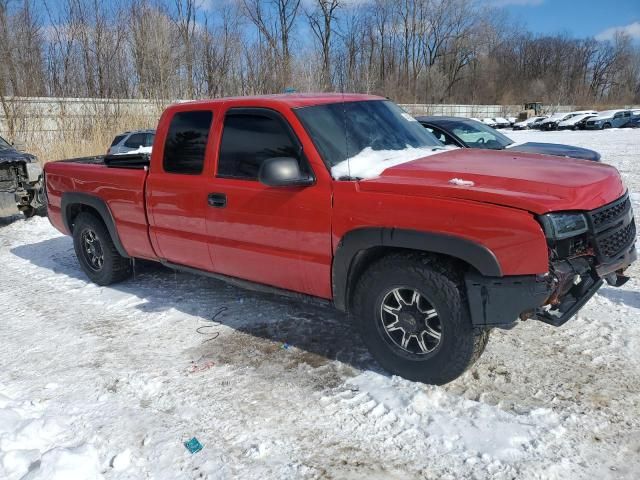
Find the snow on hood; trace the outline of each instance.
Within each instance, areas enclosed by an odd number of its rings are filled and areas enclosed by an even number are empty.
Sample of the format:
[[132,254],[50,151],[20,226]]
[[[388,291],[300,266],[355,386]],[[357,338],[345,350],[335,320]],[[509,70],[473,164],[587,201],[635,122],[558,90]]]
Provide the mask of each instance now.
[[374,150],[370,147],[365,148],[356,155],[345,160],[335,165],[331,169],[332,176],[335,180],[346,177],[365,179],[370,179],[378,177],[386,169],[422,158],[451,150],[451,148],[433,146],[427,147],[411,147],[407,145],[406,149],[398,150]]

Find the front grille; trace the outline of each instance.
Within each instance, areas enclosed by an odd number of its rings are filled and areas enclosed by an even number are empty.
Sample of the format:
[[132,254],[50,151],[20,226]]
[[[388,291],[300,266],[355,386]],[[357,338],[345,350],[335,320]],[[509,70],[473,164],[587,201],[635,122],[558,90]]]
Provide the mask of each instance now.
[[610,204],[605,206],[591,212],[591,217],[597,232],[605,228],[610,224],[615,223],[619,219],[624,216],[631,207],[631,200],[626,196]]
[[0,181],[13,181],[14,175],[12,170],[10,169],[0,169]]
[[595,249],[600,262],[609,262],[626,253],[635,241],[636,235],[636,229],[630,200],[627,193],[624,196],[613,202],[588,213],[591,233]]
[[636,235],[635,223],[633,221],[626,226],[603,238],[598,238],[598,243],[602,254],[608,258],[613,258],[618,254],[626,250],[626,248],[632,244]]

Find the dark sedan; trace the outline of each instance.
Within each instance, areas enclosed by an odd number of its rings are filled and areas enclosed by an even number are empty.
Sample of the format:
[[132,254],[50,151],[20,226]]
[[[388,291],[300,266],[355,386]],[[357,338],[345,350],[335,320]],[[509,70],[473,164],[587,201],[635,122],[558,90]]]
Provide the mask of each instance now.
[[515,151],[544,154],[582,159],[594,161],[600,161],[601,156],[598,152],[584,148],[560,144],[532,142],[517,144],[505,135],[482,123],[467,118],[438,116],[420,116],[416,118],[421,124],[435,135],[442,143],[463,148],[475,148],[501,150],[507,149]]

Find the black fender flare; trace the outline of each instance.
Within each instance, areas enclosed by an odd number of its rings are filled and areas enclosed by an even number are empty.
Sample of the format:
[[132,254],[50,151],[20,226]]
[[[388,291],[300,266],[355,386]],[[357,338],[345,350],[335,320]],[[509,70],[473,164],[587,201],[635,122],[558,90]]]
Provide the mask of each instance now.
[[464,261],[472,266],[484,276],[497,277],[503,277],[500,265],[493,252],[484,246],[469,240],[451,235],[411,230],[377,227],[379,228],[362,228],[350,231],[343,236],[339,243],[333,258],[332,273],[332,284],[334,303],[339,310],[346,311],[348,307],[349,284],[353,263],[358,253],[374,247],[381,247],[402,248],[427,252],[445,254]]
[[72,192],[66,192],[62,194],[61,203],[61,214],[63,222],[68,231],[72,233],[72,221],[69,217],[70,209],[75,205],[82,205],[90,207],[98,213],[104,223],[119,254],[126,258],[130,257],[124,248],[118,234],[112,213],[105,201],[101,198],[91,194]]

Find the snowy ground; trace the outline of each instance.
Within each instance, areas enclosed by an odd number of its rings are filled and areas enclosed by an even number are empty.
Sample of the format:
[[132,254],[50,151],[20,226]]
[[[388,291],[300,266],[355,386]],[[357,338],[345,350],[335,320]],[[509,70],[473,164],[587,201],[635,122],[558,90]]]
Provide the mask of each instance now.
[[[621,289],[606,287],[567,325],[558,329],[536,322],[525,322],[510,332],[494,331],[485,354],[471,371],[446,387],[431,387],[388,376],[378,370],[342,316],[327,308],[244,291],[215,281],[143,264],[134,279],[108,289],[88,283],[74,257],[71,240],[58,234],[45,219],[18,220],[0,227],[0,479],[118,479],[275,478],[576,479],[639,478],[640,467],[640,267],[633,267],[635,278]],[[603,132],[505,132],[517,141],[533,140],[570,143],[600,150],[605,161],[619,167],[633,193],[636,212],[640,210],[640,131],[611,130]],[[181,443],[194,436],[205,446],[192,456]],[[208,320],[224,308],[215,325]]]

